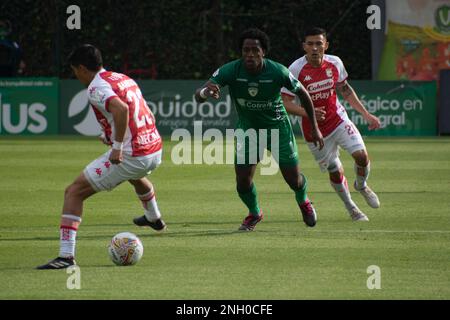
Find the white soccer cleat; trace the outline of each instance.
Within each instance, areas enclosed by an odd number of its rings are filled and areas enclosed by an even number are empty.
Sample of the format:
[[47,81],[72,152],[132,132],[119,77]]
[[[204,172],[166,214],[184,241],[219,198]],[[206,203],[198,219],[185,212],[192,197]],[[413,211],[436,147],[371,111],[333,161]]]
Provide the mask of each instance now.
[[355,207],[350,210],[349,209],[349,214],[353,222],[354,221],[369,221],[368,217],[362,212],[361,211],[359,208]]
[[361,189],[358,189],[356,186],[356,181],[354,185],[354,186],[357,191],[364,197],[368,205],[373,208],[379,208],[380,206],[380,202],[377,195],[367,186]]

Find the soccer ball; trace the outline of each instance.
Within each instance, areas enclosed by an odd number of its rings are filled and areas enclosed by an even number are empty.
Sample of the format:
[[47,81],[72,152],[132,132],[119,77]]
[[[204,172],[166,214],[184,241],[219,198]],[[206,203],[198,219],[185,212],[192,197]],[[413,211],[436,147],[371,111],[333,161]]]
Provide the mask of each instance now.
[[112,239],[110,244],[108,248],[109,255],[111,259],[116,265],[123,266],[134,265],[142,258],[144,249],[142,243],[138,237],[132,233],[127,232],[123,232],[115,235]]

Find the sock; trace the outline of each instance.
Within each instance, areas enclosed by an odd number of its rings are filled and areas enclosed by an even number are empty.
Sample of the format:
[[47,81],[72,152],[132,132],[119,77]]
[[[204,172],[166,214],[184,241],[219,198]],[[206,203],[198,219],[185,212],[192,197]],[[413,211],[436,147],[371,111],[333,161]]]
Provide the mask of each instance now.
[[250,214],[257,216],[260,212],[260,210],[257,199],[257,193],[256,188],[254,183],[252,183],[251,188],[249,191],[245,192],[240,192],[238,189],[237,191],[240,198],[248,208]]
[[349,210],[357,206],[356,205],[353,201],[352,201],[350,192],[348,186],[347,179],[342,174],[339,179],[339,181],[333,181],[330,177],[330,183],[338,195],[344,203],[345,207]]
[[303,184],[301,188],[297,190],[294,190],[297,203],[300,205],[307,201],[308,200],[306,191],[307,189],[307,180],[305,176],[301,173],[301,174],[303,178]]
[[76,235],[78,227],[81,222],[81,218],[75,215],[69,214],[63,214],[61,218],[60,233],[60,248],[59,257],[68,258],[75,258]]
[[370,171],[370,161],[365,168],[358,165],[355,162],[354,168],[356,175],[356,188],[358,189],[362,189],[366,187],[366,182],[368,178]]
[[144,213],[145,217],[151,222],[153,222],[161,218],[161,214],[158,207],[153,187],[148,193],[141,195],[137,194],[142,203],[143,206],[145,210]]

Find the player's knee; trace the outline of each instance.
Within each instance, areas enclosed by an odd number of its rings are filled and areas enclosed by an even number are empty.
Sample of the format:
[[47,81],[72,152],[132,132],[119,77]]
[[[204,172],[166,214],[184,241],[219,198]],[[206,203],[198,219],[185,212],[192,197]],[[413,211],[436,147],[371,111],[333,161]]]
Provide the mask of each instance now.
[[237,177],[236,180],[236,185],[238,192],[248,192],[251,188],[253,182],[251,177]]
[[305,182],[302,176],[300,175],[295,175],[297,176],[292,176],[285,179],[290,188],[295,191],[303,188]]
[[76,183],[72,183],[72,184],[65,188],[65,198],[68,199],[66,198],[82,197],[82,191]]
[[368,155],[366,151],[367,150],[361,150],[354,152],[352,155],[357,165],[360,166],[364,167],[368,165],[369,161]]
[[331,160],[328,165],[327,169],[330,174],[341,171],[342,165],[341,160],[340,162],[339,158],[334,158],[336,159]]
[[71,197],[71,196],[73,193],[73,184],[70,185],[65,188],[64,197],[67,198]]

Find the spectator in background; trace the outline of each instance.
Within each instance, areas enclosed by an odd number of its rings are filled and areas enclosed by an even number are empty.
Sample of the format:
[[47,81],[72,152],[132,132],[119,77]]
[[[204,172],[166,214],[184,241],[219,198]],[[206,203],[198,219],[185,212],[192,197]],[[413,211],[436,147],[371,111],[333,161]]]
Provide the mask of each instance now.
[[14,77],[22,74],[25,67],[25,64],[22,58],[22,51],[17,43],[8,38],[11,35],[12,29],[11,23],[7,20],[0,20],[0,77]]

